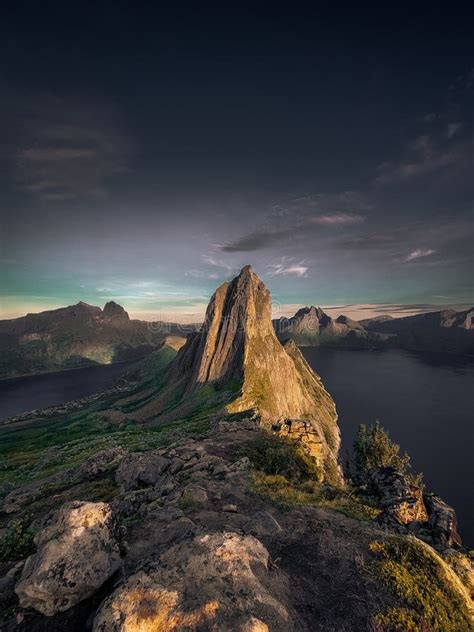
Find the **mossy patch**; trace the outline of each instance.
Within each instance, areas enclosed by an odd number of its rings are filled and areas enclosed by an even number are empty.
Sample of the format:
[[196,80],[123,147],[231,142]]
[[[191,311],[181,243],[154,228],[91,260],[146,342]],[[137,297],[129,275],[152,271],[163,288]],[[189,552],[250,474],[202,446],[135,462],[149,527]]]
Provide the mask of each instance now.
[[384,584],[399,604],[373,616],[375,629],[381,632],[423,632],[427,629],[431,632],[467,632],[472,629],[472,625],[466,603],[448,575],[441,561],[435,553],[414,538],[392,536],[382,541],[374,541],[369,544],[369,550],[376,558],[371,569],[376,578]]
[[0,561],[4,562],[13,561],[24,558],[30,555],[35,549],[33,540],[36,531],[25,525],[25,523],[19,520],[13,520],[8,523],[5,531],[0,539]]

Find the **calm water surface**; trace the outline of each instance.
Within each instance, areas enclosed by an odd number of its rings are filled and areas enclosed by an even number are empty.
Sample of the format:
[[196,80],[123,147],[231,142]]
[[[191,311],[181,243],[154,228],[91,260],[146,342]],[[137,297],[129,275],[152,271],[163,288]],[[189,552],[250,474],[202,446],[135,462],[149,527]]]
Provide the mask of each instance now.
[[363,423],[369,424],[378,419],[398,444],[411,455],[413,470],[423,472],[427,488],[439,495],[457,510],[460,533],[468,546],[474,546],[473,460],[474,436],[474,359],[423,353],[416,354],[395,350],[380,352],[309,348],[301,349],[312,368],[319,373],[326,387],[336,402],[342,436],[342,457],[351,446],[359,425]]
[[[342,458],[351,445],[360,422],[369,424],[378,419],[389,430],[391,437],[411,455],[414,469],[424,472],[427,487],[441,496],[458,511],[461,535],[470,547],[474,547],[474,508],[472,489],[473,470],[472,461],[474,442],[473,426],[474,418],[474,361],[446,355],[416,354],[395,350],[380,352],[309,348],[302,348],[308,362],[321,376],[326,387],[336,401],[342,435]],[[50,374],[0,381],[0,419],[33,409],[59,404],[107,389],[131,363],[112,364]]]
[[112,386],[116,378],[135,362],[122,362],[117,364],[95,366],[34,376],[15,378],[0,381],[0,420],[32,410],[61,404],[106,390]]

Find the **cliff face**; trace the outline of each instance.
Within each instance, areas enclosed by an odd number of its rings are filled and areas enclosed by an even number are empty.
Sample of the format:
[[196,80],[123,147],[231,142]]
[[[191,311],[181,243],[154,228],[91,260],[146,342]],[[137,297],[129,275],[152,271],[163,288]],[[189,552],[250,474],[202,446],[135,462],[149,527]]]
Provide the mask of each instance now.
[[207,310],[205,322],[200,332],[191,335],[179,353],[171,369],[172,380],[184,381],[186,394],[191,394],[207,383],[221,390],[230,386],[238,393],[227,402],[227,410],[232,413],[255,409],[268,427],[286,418],[306,421],[307,433],[301,439],[333,478],[338,478],[337,457],[340,441],[335,404],[325,389],[320,379],[311,369],[295,345],[291,342],[283,345],[279,342],[272,326],[271,315],[271,299],[269,291],[250,267],[246,266],[234,280],[219,287],[211,299]]

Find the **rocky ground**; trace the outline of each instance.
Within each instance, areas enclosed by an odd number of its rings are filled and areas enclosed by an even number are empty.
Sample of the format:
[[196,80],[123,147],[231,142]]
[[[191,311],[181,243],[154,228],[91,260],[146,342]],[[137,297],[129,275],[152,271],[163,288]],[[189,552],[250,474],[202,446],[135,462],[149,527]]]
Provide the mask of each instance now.
[[[256,489],[254,471],[244,448],[261,432],[255,420],[233,422],[219,421],[206,438],[147,452],[129,453],[116,448],[94,456],[84,466],[14,490],[4,499],[3,510],[11,517],[23,514],[24,508],[62,488],[60,482],[68,480],[68,488],[57,494],[57,510],[33,520],[36,550],[30,557],[5,564],[2,582],[2,604],[7,615],[1,631],[28,630],[158,631],[162,630],[277,631],[348,631],[375,630],[373,619],[401,601],[374,572],[377,560],[373,545],[394,537],[394,530],[375,521],[356,519],[336,510],[294,502],[280,503]],[[106,481],[114,489],[108,502],[88,501],[71,492],[86,481]],[[430,548],[430,554],[443,572],[450,574],[452,599],[467,600],[467,590],[448,566]],[[415,538],[404,535],[405,540],[420,542]]]

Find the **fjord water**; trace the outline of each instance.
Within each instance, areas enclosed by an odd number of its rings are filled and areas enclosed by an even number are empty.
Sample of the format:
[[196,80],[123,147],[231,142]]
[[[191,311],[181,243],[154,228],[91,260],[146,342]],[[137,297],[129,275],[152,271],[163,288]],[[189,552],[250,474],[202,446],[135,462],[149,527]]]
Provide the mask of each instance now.
[[114,384],[114,380],[137,360],[106,365],[101,365],[70,370],[9,379],[0,381],[0,421],[27,411],[59,405],[69,401],[82,398],[108,389]]
[[426,353],[412,353],[396,350],[377,352],[306,347],[301,349],[311,367],[318,373],[336,402],[342,436],[341,456],[343,460],[354,439],[360,423],[370,424],[377,420],[389,431],[392,439],[411,455],[413,470],[423,472],[427,489],[436,493],[457,510],[460,532],[466,546],[474,546],[473,458],[474,442],[474,358]]
[[[306,347],[301,349],[312,368],[321,375],[324,383],[336,402],[342,436],[341,456],[343,460],[351,445],[360,423],[371,424],[377,419],[388,429],[393,439],[411,455],[414,469],[423,472],[427,488],[438,494],[457,509],[459,520],[459,530],[467,545],[474,546],[474,504],[472,500],[472,468],[474,409],[474,360],[455,356],[420,353],[416,354],[395,350],[381,352],[328,349]],[[0,420],[33,409],[59,404],[107,389],[113,382],[132,363],[122,363],[0,381]]]

